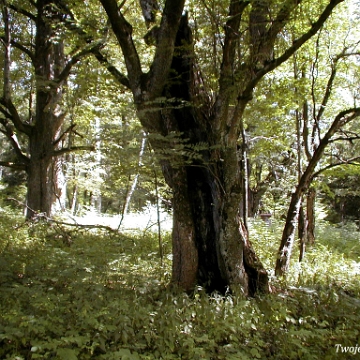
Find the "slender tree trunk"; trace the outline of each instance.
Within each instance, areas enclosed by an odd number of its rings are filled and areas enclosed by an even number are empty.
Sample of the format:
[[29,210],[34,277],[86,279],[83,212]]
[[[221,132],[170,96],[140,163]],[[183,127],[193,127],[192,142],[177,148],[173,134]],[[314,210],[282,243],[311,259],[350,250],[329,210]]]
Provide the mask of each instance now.
[[307,197],[307,206],[306,210],[307,216],[307,243],[311,245],[315,244],[315,209],[316,191],[315,189],[311,187],[308,192]]
[[288,269],[290,264],[290,260],[294,243],[295,234],[295,230],[298,222],[298,217],[300,209],[301,203],[301,195],[299,190],[297,189],[292,195],[283,232],[280,247],[278,253],[278,257],[276,263],[275,272],[276,276],[281,276],[285,274]]
[[245,228],[248,229],[249,204],[249,174],[248,163],[247,148],[248,150],[247,136],[244,124],[244,120],[242,117],[240,123],[242,141],[241,148],[241,161],[242,161],[241,165],[242,172],[241,176],[243,180],[242,186],[243,192],[242,196],[243,216],[243,220]]
[[299,245],[299,251],[300,249],[299,256],[299,261],[300,263],[303,259],[305,254],[306,249],[307,235],[307,219],[303,206],[301,205],[299,213],[298,229]]
[[162,267],[163,263],[163,243],[162,236],[161,223],[160,212],[161,208],[160,205],[159,186],[157,172],[155,168],[154,170],[154,183],[156,200],[157,220],[158,240],[159,250],[160,264]]
[[[126,193],[124,204],[122,209],[121,218],[119,224],[118,229],[120,228],[127,213],[128,213],[132,197],[136,189],[136,188],[140,174],[140,169],[143,164],[142,161],[143,161],[143,157],[146,146],[147,140],[147,134],[144,132],[142,132],[142,135],[140,148],[139,152],[137,168],[138,168],[136,173],[133,179],[132,180],[127,192]],[[129,180],[130,182],[130,177]]]
[[[299,211],[298,220],[298,227],[299,249],[299,261],[302,261],[305,253],[306,239],[306,220],[303,205],[303,199],[301,198],[300,202],[301,202]],[[300,112],[296,109],[296,123],[297,145],[297,162],[298,182],[300,182],[302,174],[302,138],[301,134],[304,127],[301,120]],[[296,61],[295,62],[295,67],[294,71],[295,75],[295,79],[297,78]]]
[[309,188],[311,183],[315,168],[319,162],[332,136],[344,125],[357,117],[360,113],[360,109],[356,108],[339,112],[328,130],[321,140],[302,175],[296,188],[292,195],[283,232],[276,263],[275,272],[276,276],[283,276],[289,268],[291,255],[294,242],[296,224],[298,219],[302,198]]
[[54,177],[53,175],[53,188],[52,190],[56,199],[56,200],[52,209],[53,212],[60,211],[64,211],[66,207],[67,180],[65,175],[63,165],[65,160],[61,157],[54,157],[52,163]]
[[71,199],[70,206],[70,210],[72,215],[75,215],[77,211],[78,203],[78,186],[79,185],[75,184],[72,189]]

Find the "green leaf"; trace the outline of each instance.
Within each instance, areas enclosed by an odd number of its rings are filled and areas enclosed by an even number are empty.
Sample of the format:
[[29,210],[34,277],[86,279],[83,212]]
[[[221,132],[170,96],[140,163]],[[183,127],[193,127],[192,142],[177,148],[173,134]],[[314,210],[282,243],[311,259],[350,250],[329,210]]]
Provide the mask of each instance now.
[[77,357],[78,351],[75,351],[77,350],[66,348],[58,348],[57,351],[57,355],[60,359],[65,360],[78,360],[78,355]]

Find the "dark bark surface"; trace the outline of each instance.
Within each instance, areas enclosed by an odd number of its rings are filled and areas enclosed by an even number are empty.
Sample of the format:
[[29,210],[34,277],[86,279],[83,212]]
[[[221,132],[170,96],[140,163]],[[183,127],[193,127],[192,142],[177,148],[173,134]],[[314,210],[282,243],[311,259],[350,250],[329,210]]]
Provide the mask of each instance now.
[[[185,15],[181,21],[176,41],[175,54],[173,59],[165,94],[167,98],[176,99],[175,108],[163,110],[162,115],[166,136],[175,130],[189,149],[193,149],[200,143],[206,145],[199,150],[195,159],[185,155],[163,165],[165,177],[174,192],[173,203],[174,218],[173,241],[173,281],[186,290],[192,290],[196,284],[203,286],[209,291],[219,291],[223,293],[230,287],[234,289],[239,288],[247,295],[252,295],[259,290],[265,291],[267,287],[267,274],[256,257],[248,240],[239,215],[239,205],[242,197],[239,155],[236,148],[223,155],[228,161],[215,160],[218,156],[214,141],[216,137],[209,125],[207,101],[199,91],[200,74],[196,73],[192,45],[191,32]],[[235,175],[228,181],[233,190],[229,195],[222,186],[228,173]]]
[[307,221],[307,243],[311,245],[315,244],[315,207],[316,195],[316,191],[314,188],[310,188],[307,195],[306,207]]
[[62,43],[53,43],[51,39],[54,34],[54,30],[49,19],[46,18],[46,12],[50,13],[51,1],[38,1],[37,6],[36,29],[34,61],[33,61],[36,83],[36,109],[31,133],[29,137],[29,154],[30,160],[27,171],[28,175],[27,208],[27,218],[31,218],[35,216],[37,212],[43,213],[50,217],[52,206],[56,199],[55,191],[58,187],[56,183],[57,180],[53,162],[54,153],[57,147],[55,143],[56,139],[59,134],[63,119],[63,115],[60,111],[58,103],[62,95],[62,87],[56,83],[65,62],[65,57]]

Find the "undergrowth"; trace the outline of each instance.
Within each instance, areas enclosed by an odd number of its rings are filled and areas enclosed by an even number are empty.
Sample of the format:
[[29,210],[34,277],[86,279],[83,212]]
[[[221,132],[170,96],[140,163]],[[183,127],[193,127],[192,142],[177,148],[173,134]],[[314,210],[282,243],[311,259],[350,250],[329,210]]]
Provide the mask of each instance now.
[[[327,225],[321,226],[316,246],[308,250],[304,261],[298,265],[295,252],[290,274],[286,282],[272,279],[273,293],[252,299],[239,298],[233,296],[205,295],[200,287],[190,297],[170,287],[171,257],[170,235],[163,234],[164,258],[160,263],[157,238],[153,233],[125,235],[103,230],[89,230],[42,223],[30,225],[2,212],[0,235],[0,359],[60,359],[64,360],[87,359],[127,360],[150,359],[338,359],[356,358],[360,357],[359,321],[360,299],[359,234],[348,228],[334,230]],[[252,241],[262,260],[271,273],[282,227],[273,224],[270,228],[254,222],[251,228]]]

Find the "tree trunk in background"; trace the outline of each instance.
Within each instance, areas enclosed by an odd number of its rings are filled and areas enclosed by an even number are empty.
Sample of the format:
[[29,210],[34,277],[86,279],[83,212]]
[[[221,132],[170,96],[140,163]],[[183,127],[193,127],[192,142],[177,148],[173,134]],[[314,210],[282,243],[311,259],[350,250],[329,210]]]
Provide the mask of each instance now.
[[290,260],[294,243],[295,234],[295,230],[298,223],[298,217],[300,209],[301,203],[301,195],[298,189],[292,194],[289,207],[280,245],[276,262],[275,272],[276,276],[282,276],[286,273],[288,269],[290,264]]
[[307,208],[306,207],[307,216],[307,243],[311,245],[315,244],[315,209],[316,191],[315,189],[311,187],[308,192],[307,197],[307,204],[306,202]]
[[56,140],[59,135],[61,126],[63,121],[63,115],[60,111],[58,103],[62,95],[62,89],[58,87],[54,86],[55,81],[64,65],[65,59],[64,51],[62,42],[52,43],[50,40],[53,35],[54,30],[45,15],[47,6],[49,6],[49,2],[38,2],[38,15],[36,20],[35,54],[33,63],[35,69],[36,83],[36,104],[35,119],[32,130],[29,136],[29,148],[30,162],[28,166],[27,201],[27,208],[26,219],[34,218],[37,212],[42,213],[48,216],[51,214],[52,205],[56,200],[55,189],[60,190],[57,181],[57,177],[56,170],[54,166],[54,153],[57,148]]
[[241,137],[242,141],[241,148],[241,163],[240,165],[242,182],[241,186],[243,190],[241,201],[240,203],[242,207],[242,217],[245,229],[248,229],[249,204],[249,180],[248,153],[248,149],[247,136],[244,124],[244,120],[242,117],[240,120]]
[[313,245],[315,242],[315,233],[314,235],[315,227],[315,204],[316,192],[314,188],[310,188],[306,196],[306,209],[304,209],[302,205],[299,214],[298,231],[300,246],[299,263],[303,260],[305,253],[307,244]]
[[[80,59],[90,53],[93,48],[81,49],[74,44],[75,51],[66,50],[66,56],[62,37],[64,28],[58,24],[65,18],[61,10],[61,4],[53,0],[39,0],[31,2],[27,2],[25,11],[25,3],[14,6],[7,2],[2,2],[4,36],[2,40],[5,47],[3,66],[3,73],[4,91],[0,101],[1,112],[3,116],[0,120],[1,131],[8,139],[17,157],[16,164],[5,165],[16,169],[26,171],[27,175],[27,202],[26,219],[33,219],[39,213],[49,216],[56,199],[62,208],[64,205],[65,190],[61,188],[64,184],[60,155],[76,150],[93,150],[88,146],[61,147],[73,127],[70,127],[61,134],[61,130],[65,117],[65,112],[61,110],[63,98],[63,90],[72,68]],[[30,89],[25,83],[24,93],[25,97],[17,107],[12,100],[12,93],[18,86],[22,86],[22,80],[18,80],[17,68],[22,66],[22,61],[30,63],[25,66],[32,66],[31,81]],[[16,49],[18,65],[12,68],[11,63],[12,49]],[[23,29],[30,34],[20,34],[19,29]],[[15,135],[22,134],[21,138]],[[67,44],[71,47],[71,41]],[[13,71],[15,76],[11,76]]]
[[300,252],[299,253],[299,262],[301,262],[302,261],[305,254],[306,249],[307,235],[307,219],[303,206],[301,205],[299,213],[298,227],[299,247]]
[[129,174],[129,183],[131,181],[131,185],[129,186],[127,191],[122,209],[120,223],[119,221],[118,229],[120,228],[123,222],[124,218],[129,211],[130,204],[137,185],[140,174],[140,169],[143,164],[143,157],[146,146],[147,140],[147,134],[144,132],[142,132],[142,136],[141,141],[139,152],[137,167],[137,171],[133,179],[131,180],[131,176]]

